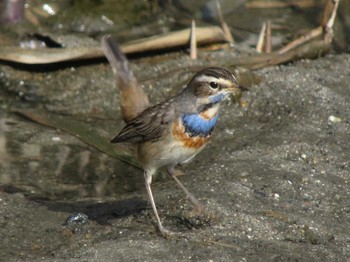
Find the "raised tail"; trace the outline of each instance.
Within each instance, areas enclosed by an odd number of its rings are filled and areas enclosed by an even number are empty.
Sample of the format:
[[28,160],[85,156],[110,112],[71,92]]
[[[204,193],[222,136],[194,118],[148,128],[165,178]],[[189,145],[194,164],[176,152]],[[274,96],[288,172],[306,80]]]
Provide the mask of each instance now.
[[138,115],[143,111],[150,106],[148,98],[143,89],[139,84],[133,73],[130,69],[127,59],[121,50],[117,42],[109,35],[104,35],[101,40],[101,45],[105,55],[110,63],[113,71],[117,78],[117,81],[120,92],[120,105],[123,119],[127,123]]

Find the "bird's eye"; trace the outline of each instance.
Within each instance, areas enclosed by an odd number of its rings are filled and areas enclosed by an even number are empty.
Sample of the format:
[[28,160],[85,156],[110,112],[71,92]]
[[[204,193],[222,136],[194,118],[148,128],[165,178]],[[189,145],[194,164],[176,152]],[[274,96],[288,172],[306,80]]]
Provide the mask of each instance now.
[[209,83],[211,88],[216,89],[220,86],[219,85],[217,82],[211,82]]

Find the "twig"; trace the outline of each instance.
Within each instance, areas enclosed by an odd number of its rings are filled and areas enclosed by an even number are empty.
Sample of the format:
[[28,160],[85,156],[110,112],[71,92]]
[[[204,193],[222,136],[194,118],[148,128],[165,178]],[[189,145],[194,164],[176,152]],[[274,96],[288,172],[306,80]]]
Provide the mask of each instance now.
[[331,15],[327,24],[326,23],[326,28],[332,28],[334,24],[335,19],[336,17],[337,9],[339,5],[340,0],[334,0],[332,1],[334,4]]
[[266,23],[265,42],[264,40],[265,43],[264,48],[265,53],[270,53],[272,51],[271,34],[271,24],[269,20]]
[[324,38],[327,42],[332,40],[333,36],[333,27],[337,11],[339,3],[340,0],[329,0],[329,2],[332,1],[333,5],[333,7],[329,19],[324,28],[325,34]]
[[314,38],[315,38],[321,34],[323,30],[321,26],[318,27],[312,30],[308,33],[294,40],[285,46],[278,50],[278,53],[281,54],[285,53],[294,48],[309,41]]
[[[1,46],[0,51],[0,61],[7,61],[25,64],[46,64],[80,60],[100,58],[105,56],[101,48],[97,47],[58,48],[38,49],[24,49],[19,47],[7,46]],[[125,43],[121,45],[122,52],[126,54],[148,52],[158,50],[174,48],[188,45],[190,32],[190,28],[182,30],[132,41]],[[196,34],[197,44],[201,45],[217,43],[227,43],[226,37],[221,28],[217,26],[212,26],[208,27],[196,27]]]
[[293,41],[279,50],[278,53],[281,54],[288,52],[288,51],[293,49],[319,36],[324,35],[324,40],[326,44],[330,43],[332,41],[333,35],[332,29],[336,15],[337,10],[339,3],[340,0],[328,0],[328,1],[325,7],[323,17],[320,26],[310,31],[309,33],[298,38]]
[[264,23],[260,32],[256,48],[256,50],[260,53],[264,52],[265,53],[269,53],[272,51],[271,34],[271,25],[270,21],[268,21]]
[[323,15],[321,21],[321,26],[324,27],[325,27],[328,22],[332,12],[334,4],[334,2],[332,1],[327,0],[326,4],[325,5]]
[[297,46],[291,50],[287,52],[283,53],[273,52],[269,54],[265,54],[253,56],[240,57],[236,59],[232,59],[231,61],[232,67],[234,64],[234,69],[238,66],[244,67],[248,69],[254,70],[262,68],[276,65],[294,61],[304,58],[315,58],[320,56],[330,51],[331,46],[323,40],[316,40],[305,45]]
[[196,27],[195,22],[196,21],[192,20],[191,28],[190,39],[190,58],[193,60],[197,59],[197,49],[196,32]]
[[234,39],[229,28],[227,24],[224,20],[222,13],[221,5],[219,1],[217,0],[216,1],[216,5],[219,18],[220,24],[221,22],[221,27],[225,36],[226,40],[230,43],[234,43]]
[[300,0],[298,1],[291,1],[287,2],[283,1],[252,1],[246,4],[245,7],[248,8],[286,8],[291,7],[306,8],[310,8],[316,6],[319,2],[319,0]]
[[260,32],[256,48],[256,50],[258,53],[262,53],[263,46],[264,44],[265,36],[266,26],[266,22],[264,22]]

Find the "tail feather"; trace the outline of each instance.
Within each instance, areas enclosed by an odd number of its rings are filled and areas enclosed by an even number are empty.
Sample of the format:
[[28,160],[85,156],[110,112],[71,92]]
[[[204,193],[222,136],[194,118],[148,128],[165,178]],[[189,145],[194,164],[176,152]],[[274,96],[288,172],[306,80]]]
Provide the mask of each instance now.
[[101,45],[104,52],[108,60],[112,67],[112,69],[117,78],[118,86],[119,87],[121,100],[120,101],[121,110],[124,121],[127,123],[141,113],[145,109],[149,107],[150,105],[148,98],[144,91],[138,82],[129,66],[127,59],[121,50],[117,42],[109,35],[104,35],[101,40]]

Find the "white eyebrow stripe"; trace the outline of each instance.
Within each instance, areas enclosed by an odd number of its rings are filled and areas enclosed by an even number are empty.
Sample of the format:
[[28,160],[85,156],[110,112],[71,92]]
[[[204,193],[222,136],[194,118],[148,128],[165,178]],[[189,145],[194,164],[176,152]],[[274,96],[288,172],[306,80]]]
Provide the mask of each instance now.
[[218,80],[218,78],[212,76],[202,75],[196,78],[198,79],[195,79],[199,82],[209,82],[213,81],[217,82]]
[[220,85],[227,86],[232,85],[232,82],[226,79],[222,78],[217,78],[212,76],[202,75],[196,78],[198,79],[195,79],[199,82],[216,82],[220,84]]
[[205,82],[209,83],[212,82],[216,82],[221,85],[226,86],[232,85],[232,82],[229,80],[222,78],[217,78],[213,76],[209,76],[203,75],[201,77],[200,75],[197,79],[198,82]]

